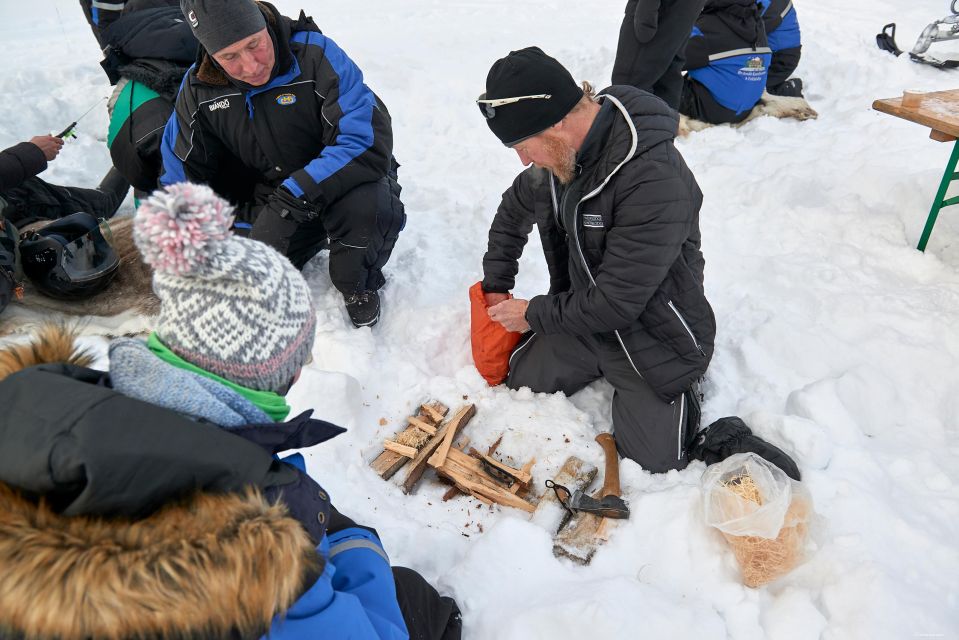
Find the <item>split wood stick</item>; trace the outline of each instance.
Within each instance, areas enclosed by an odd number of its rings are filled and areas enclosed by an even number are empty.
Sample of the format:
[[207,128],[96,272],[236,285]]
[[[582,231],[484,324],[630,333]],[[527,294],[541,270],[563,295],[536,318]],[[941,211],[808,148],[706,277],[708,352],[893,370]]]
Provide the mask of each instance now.
[[421,406],[421,413],[427,414],[432,418],[433,422],[437,424],[441,423],[449,411],[448,407],[437,402],[432,404],[428,403]]
[[410,464],[409,470],[403,484],[404,493],[409,494],[422,476],[426,468],[431,455],[445,440],[445,436],[452,427],[464,427],[475,414],[475,405],[468,405],[462,409],[450,420],[440,426],[437,432],[420,451]]
[[[531,475],[531,470],[534,465],[536,461],[535,457],[531,459],[523,466],[522,471],[529,475],[530,475],[530,483],[532,478]],[[519,483],[515,483],[510,489],[511,492],[515,494],[522,488],[529,488],[529,483],[522,485]]]
[[414,417],[408,417],[407,420],[410,425],[419,429],[430,435],[435,435],[437,431],[436,427],[418,418]]
[[488,455],[482,457],[486,462],[511,476],[519,482],[528,485],[531,480],[530,474],[521,470],[513,468]]
[[414,447],[403,445],[390,440],[384,440],[384,449],[398,454],[408,458],[415,458],[418,452],[418,450]]
[[[407,457],[399,454],[392,451],[384,450],[369,464],[379,476],[385,480],[389,479],[411,459]],[[431,407],[442,415],[445,415],[449,409],[442,403],[438,401],[429,401],[425,406]],[[431,415],[421,407],[417,411],[417,417],[424,418]]]
[[470,404],[461,408],[456,414],[448,423],[449,427],[446,432],[444,439],[437,450],[429,460],[428,463],[434,467],[442,466],[449,452],[458,428],[474,416],[476,411],[475,405]]
[[436,469],[438,473],[452,480],[459,486],[474,494],[478,493],[499,504],[522,509],[532,513],[536,508],[526,501],[511,493],[491,480],[482,470],[476,468],[472,465],[479,465],[478,461],[456,450],[451,450],[444,465]]
[[502,433],[497,439],[488,449],[486,455],[491,456],[494,454],[498,447],[501,443],[504,436]]

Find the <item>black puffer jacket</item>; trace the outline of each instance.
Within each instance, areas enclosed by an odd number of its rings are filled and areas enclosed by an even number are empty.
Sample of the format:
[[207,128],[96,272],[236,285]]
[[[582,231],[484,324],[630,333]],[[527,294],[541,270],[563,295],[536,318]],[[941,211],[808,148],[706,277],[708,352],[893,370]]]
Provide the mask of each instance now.
[[512,289],[519,259],[533,223],[538,224],[551,277],[550,293],[532,298],[526,316],[534,331],[545,334],[598,335],[625,350],[634,367],[664,401],[672,401],[705,372],[713,351],[715,320],[703,288],[704,259],[700,250],[699,212],[703,197],[693,176],[673,144],[679,117],[658,98],[632,87],[613,86],[600,95],[604,107],[595,125],[606,129],[590,132],[589,139],[601,142],[577,156],[582,167],[577,178],[562,192],[552,175],[534,167],[522,173],[506,193],[491,226],[488,252],[484,258],[484,290],[505,292]]
[[35,144],[28,142],[22,142],[0,152],[0,194],[7,190],[20,186],[24,181],[44,171],[48,167],[43,151]]

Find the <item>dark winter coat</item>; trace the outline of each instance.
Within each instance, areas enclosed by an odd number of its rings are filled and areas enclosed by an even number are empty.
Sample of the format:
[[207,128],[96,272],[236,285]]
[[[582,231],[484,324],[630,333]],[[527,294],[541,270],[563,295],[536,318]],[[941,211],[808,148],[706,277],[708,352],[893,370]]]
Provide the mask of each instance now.
[[5,568],[0,578],[0,635],[5,638],[80,640],[90,637],[211,638],[256,638],[270,631],[270,639],[333,638],[406,638],[406,628],[397,604],[392,570],[374,531],[356,525],[332,510],[327,494],[296,465],[275,459],[274,452],[313,445],[343,430],[304,415],[288,423],[253,425],[228,431],[122,395],[110,389],[108,375],[73,365],[46,365],[20,371],[0,383],[0,564]]
[[165,173],[160,182],[165,185],[188,180],[207,184],[236,203],[260,201],[281,184],[294,195],[323,208],[360,184],[378,181],[390,171],[392,152],[391,118],[382,102],[363,82],[362,72],[334,42],[322,34],[313,21],[301,13],[296,22],[279,14],[272,6],[262,3],[279,55],[279,74],[264,86],[247,90],[236,87],[202,48],[198,60],[185,79],[176,102],[175,113],[165,129],[162,146]]
[[690,78],[697,81],[690,86],[698,93],[706,92],[722,106],[738,114],[751,110],[756,105],[765,89],[771,54],[756,0],[709,0],[695,25],[686,49],[686,69]]
[[6,191],[22,185],[24,181],[44,171],[47,167],[47,161],[41,149],[35,144],[28,142],[22,142],[0,152],[0,196]]
[[160,146],[163,130],[173,110],[173,104],[184,75],[195,58],[198,45],[175,0],[158,0],[154,2],[129,2],[122,16],[103,32],[105,58],[101,63],[112,84],[120,83],[113,102],[107,142],[114,165],[135,188],[148,193],[156,188],[162,168]]
[[573,183],[562,190],[552,174],[533,167],[522,173],[505,194],[490,229],[488,250],[484,258],[484,291],[505,292],[513,288],[521,253],[534,223],[538,226],[551,278],[549,294],[532,298],[525,317],[537,333],[577,335],[599,334],[603,340],[624,350],[635,369],[664,401],[672,401],[705,372],[714,348],[715,320],[703,288],[704,262],[700,247],[699,212],[703,198],[696,181],[673,144],[679,117],[655,96],[631,87],[613,86],[600,95],[603,107],[587,139],[598,141],[588,149],[585,144],[577,158],[581,168]]
[[801,46],[801,33],[797,14],[792,0],[759,0],[762,13],[762,18],[766,32],[769,47],[773,53],[783,50]]
[[107,1],[99,0],[80,0],[80,4],[83,10],[85,16],[96,38],[102,49],[105,45],[103,38],[103,31],[109,27],[113,22],[119,18],[123,11],[127,2],[126,0],[111,0]]

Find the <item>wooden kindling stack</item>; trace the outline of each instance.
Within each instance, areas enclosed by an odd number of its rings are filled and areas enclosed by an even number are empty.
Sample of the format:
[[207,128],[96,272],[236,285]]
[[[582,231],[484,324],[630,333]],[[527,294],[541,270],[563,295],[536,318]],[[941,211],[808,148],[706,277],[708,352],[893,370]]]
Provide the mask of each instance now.
[[[498,504],[517,508],[532,513],[536,507],[523,497],[529,492],[532,480],[531,471],[536,459],[528,461],[521,469],[513,468],[492,456],[502,437],[484,455],[471,448],[469,453],[464,451],[468,443],[468,437],[457,446],[454,442],[477,411],[474,404],[464,405],[449,417],[449,408],[436,400],[420,406],[415,416],[407,418],[407,425],[391,439],[384,440],[384,450],[370,465],[383,479],[389,479],[406,465],[407,469],[402,485],[404,492],[409,494],[420,479],[428,466],[433,468],[439,476],[452,483],[457,492],[468,494],[487,504]],[[445,500],[454,494],[448,493]]]

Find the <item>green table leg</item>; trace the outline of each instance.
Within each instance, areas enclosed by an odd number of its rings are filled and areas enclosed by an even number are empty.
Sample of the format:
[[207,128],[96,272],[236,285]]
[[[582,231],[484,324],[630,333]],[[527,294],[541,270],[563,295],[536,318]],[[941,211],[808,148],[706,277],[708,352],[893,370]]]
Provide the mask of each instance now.
[[935,200],[928,217],[917,248],[920,251],[924,252],[940,211],[944,207],[959,204],[959,197],[945,199],[950,183],[959,179],[959,173],[954,172],[959,161],[959,141],[957,141],[954,147],[945,171]]

